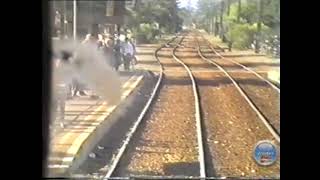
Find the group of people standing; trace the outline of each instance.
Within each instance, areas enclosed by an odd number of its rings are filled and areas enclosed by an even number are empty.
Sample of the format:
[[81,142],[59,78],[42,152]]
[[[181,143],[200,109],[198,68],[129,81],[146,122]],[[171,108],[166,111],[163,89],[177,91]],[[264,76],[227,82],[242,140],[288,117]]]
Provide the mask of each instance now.
[[124,70],[129,70],[134,67],[134,66],[137,62],[136,57],[135,59],[136,50],[135,46],[132,40],[127,37],[126,37],[124,42],[121,42],[119,38],[116,39],[112,36],[109,37],[105,35],[97,34],[89,34],[83,42],[84,43],[96,43],[99,50],[101,50],[104,54],[106,58],[107,63],[115,70],[118,71],[120,66],[123,64]]
[[[112,36],[110,37],[104,36],[100,34],[88,34],[84,41],[81,43],[86,44],[91,44],[97,47],[99,51],[102,51],[105,57],[107,63],[116,71],[118,71],[121,64],[122,65],[123,63],[124,70],[130,70],[130,68],[134,68],[134,66],[137,62],[137,60],[135,56],[136,52],[135,46],[131,39],[130,39],[126,37],[124,42],[121,42],[119,38],[115,40]],[[82,85],[76,80],[74,80],[73,85],[75,89],[74,94],[75,95],[79,95],[77,94],[78,92],[80,96],[86,96],[86,94],[83,89],[83,85]],[[97,98],[99,97],[95,95],[91,95],[92,98]]]
[[[116,71],[118,71],[120,66],[123,64],[124,70],[129,70],[134,67],[137,62],[135,57],[136,51],[135,46],[131,39],[126,37],[124,42],[121,42],[119,38],[115,38],[111,36],[102,35],[98,33],[92,33],[87,35],[84,41],[82,41],[82,44],[89,44],[95,47],[104,54],[106,62]],[[71,84],[68,85],[62,82],[57,85],[57,91],[62,92],[63,95],[57,93],[56,99],[53,100],[53,109],[60,109],[61,116],[60,117],[60,125],[63,129],[64,125],[64,115],[65,103],[66,99],[70,99],[76,96],[89,96],[85,91],[85,85],[81,83],[77,79],[73,79]],[[55,67],[59,69],[61,63],[58,63],[62,60],[58,61],[55,61]],[[91,98],[95,99],[100,97],[95,95],[93,91]],[[62,57],[62,59],[67,59],[70,57]]]

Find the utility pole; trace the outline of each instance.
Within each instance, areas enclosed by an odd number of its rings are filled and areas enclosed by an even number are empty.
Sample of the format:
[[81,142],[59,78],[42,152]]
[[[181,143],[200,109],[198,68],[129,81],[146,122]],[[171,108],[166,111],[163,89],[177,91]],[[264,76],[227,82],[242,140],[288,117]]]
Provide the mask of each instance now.
[[239,24],[240,20],[241,8],[241,0],[238,0],[238,10],[237,21]]
[[228,3],[227,6],[227,14],[229,17],[230,13],[230,7],[231,1],[229,0],[226,2]]
[[77,37],[77,25],[76,27],[77,23],[77,4],[76,0],[73,0],[73,37],[75,41]]
[[215,35],[216,37],[219,33],[219,24],[217,15],[214,17],[215,21]]
[[216,27],[215,24],[216,26],[216,21],[217,21],[215,17],[217,17],[213,14],[211,18],[212,24],[212,34],[216,35],[215,30],[216,32]]
[[64,35],[66,38],[67,34],[67,22],[68,24],[67,19],[67,4],[66,0],[64,0],[64,15],[63,19],[64,31]]
[[262,37],[261,36],[261,25],[263,13],[263,0],[259,0],[258,5],[258,13],[259,13],[258,17],[257,32],[256,40],[255,53],[259,53],[260,51],[260,42]]
[[134,3],[134,10],[137,10],[135,11],[139,10],[140,4],[140,0],[135,0]]
[[50,5],[52,6],[50,6],[52,18],[52,28],[53,26],[52,34],[53,36],[57,36],[57,32],[56,17],[56,12],[57,8],[56,1],[53,0]]
[[[214,13],[210,13],[211,15],[210,20],[211,18],[211,34],[213,34],[214,30]],[[214,5],[213,1],[211,1],[210,8],[210,10],[211,8],[213,12],[214,9]]]
[[214,21],[213,17],[210,18],[211,22],[211,34],[213,34],[214,30]]
[[93,1],[90,1],[90,10],[91,20],[91,24],[92,24],[96,23],[94,21],[94,16],[93,5]]
[[220,20],[220,32],[221,30],[220,34],[220,38],[222,38],[222,41],[225,42],[224,33],[223,22],[223,18],[224,8],[225,4],[223,0],[221,1],[221,5]]

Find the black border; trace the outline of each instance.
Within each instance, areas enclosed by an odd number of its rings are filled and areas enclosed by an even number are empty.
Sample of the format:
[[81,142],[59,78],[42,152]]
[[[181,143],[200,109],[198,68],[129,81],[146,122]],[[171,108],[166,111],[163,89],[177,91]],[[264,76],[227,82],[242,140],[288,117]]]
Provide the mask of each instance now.
[[282,41],[281,66],[282,91],[281,100],[281,128],[282,132],[281,175],[281,179],[312,179],[318,175],[318,164],[317,157],[318,151],[316,147],[319,141],[317,137],[320,128],[315,123],[319,119],[317,115],[314,118],[313,113],[317,114],[319,112],[318,107],[318,102],[316,96],[319,92],[316,86],[318,81],[319,75],[317,75],[319,71],[317,64],[319,51],[317,38],[318,34],[317,19],[313,18],[319,10],[313,9],[317,7],[316,3],[307,1],[295,3],[295,1],[281,1],[281,17],[282,21],[281,28]]
[[[49,29],[48,8],[48,0],[30,0],[27,1],[5,1],[1,4],[3,8],[1,19],[2,43],[1,60],[2,74],[2,110],[1,125],[2,129],[1,140],[1,157],[6,160],[1,161],[3,166],[3,175],[10,177],[2,179],[40,179],[44,172],[44,161],[46,145],[45,136],[48,122],[46,115],[48,111],[50,78],[49,57],[50,40],[47,35]],[[319,126],[315,124],[320,117],[312,115],[319,112],[316,96],[319,92],[317,87],[319,70],[317,65],[319,49],[317,43],[318,30],[317,9],[311,9],[319,7],[312,1],[298,2],[281,0],[281,34],[282,38],[281,69],[282,94],[281,99],[281,128],[282,132],[281,165],[281,179],[311,179],[312,176],[316,176],[318,171],[317,150]]]
[[49,69],[42,69],[46,63],[41,51],[43,45],[46,40],[43,31],[47,27],[44,23],[45,13],[44,13],[46,1],[39,0],[35,1],[4,1],[1,5],[2,9],[1,13],[2,21],[0,30],[2,35],[1,42],[1,73],[2,93],[1,105],[2,110],[1,123],[2,132],[1,137],[1,154],[2,175],[10,177],[2,179],[40,179],[42,174],[42,151],[43,147],[42,116],[42,110],[46,109],[47,103],[42,102],[42,95],[47,96],[48,92],[44,89],[49,82],[46,78],[48,78]]

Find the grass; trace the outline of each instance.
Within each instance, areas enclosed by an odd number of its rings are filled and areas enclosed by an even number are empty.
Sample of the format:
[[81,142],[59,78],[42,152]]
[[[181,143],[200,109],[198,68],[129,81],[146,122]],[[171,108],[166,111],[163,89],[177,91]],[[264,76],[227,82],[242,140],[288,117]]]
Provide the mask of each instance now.
[[[221,47],[228,47],[227,43],[223,43],[221,39],[217,36],[214,36],[214,34],[209,34],[204,30],[199,30],[202,35],[203,33],[203,35],[210,43],[215,44]],[[267,53],[266,58],[270,59],[274,59],[272,60],[276,61],[276,58],[272,57],[272,55],[268,54]],[[242,51],[244,50],[242,50],[232,47],[232,50],[235,51]],[[245,51],[247,50],[251,51],[250,50],[254,51],[251,49],[246,49]]]
[[219,46],[224,47],[228,47],[227,43],[223,43],[221,39],[217,36],[214,36],[214,34],[209,34],[205,31],[204,30],[200,30],[200,31],[203,35],[209,42],[213,44],[217,44]]

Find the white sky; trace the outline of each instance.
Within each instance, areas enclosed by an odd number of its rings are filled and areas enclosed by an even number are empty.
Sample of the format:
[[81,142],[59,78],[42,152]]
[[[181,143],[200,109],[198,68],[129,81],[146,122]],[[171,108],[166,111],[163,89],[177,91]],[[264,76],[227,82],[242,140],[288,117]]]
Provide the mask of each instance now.
[[190,3],[190,4],[193,8],[197,8],[196,7],[198,0],[179,0],[179,7],[188,7],[189,1]]

